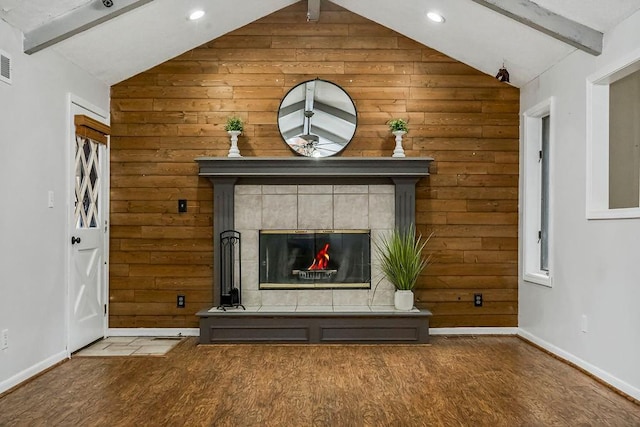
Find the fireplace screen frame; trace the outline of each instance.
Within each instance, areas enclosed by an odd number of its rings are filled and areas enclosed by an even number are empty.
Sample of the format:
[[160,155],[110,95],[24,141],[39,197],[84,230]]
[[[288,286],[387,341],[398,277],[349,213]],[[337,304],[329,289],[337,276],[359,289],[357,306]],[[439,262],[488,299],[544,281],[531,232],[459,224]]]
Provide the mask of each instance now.
[[[290,229],[259,230],[258,265],[258,286],[260,290],[299,290],[328,289],[371,289],[371,230],[367,229],[306,230]],[[282,271],[292,272],[287,281],[272,281],[268,279],[284,275],[272,274],[268,272],[274,261],[270,261],[266,251],[264,236],[272,236],[280,234],[280,239],[286,239],[293,244],[298,244],[304,239],[313,239],[314,247],[311,252],[303,250],[303,254],[299,257],[292,255],[287,251],[287,265],[282,267]],[[361,270],[360,274],[355,275],[362,280],[347,280],[353,277],[352,271],[340,272],[336,267],[335,250],[340,251],[346,249],[342,247],[335,248],[336,235],[359,235],[365,237],[358,243],[364,246],[364,251],[357,263],[352,265],[355,270]],[[332,243],[334,247],[334,260],[330,258],[328,268],[317,271],[308,269],[321,250],[325,243]],[[344,280],[337,281],[342,275]],[[329,249],[330,257],[333,252]],[[283,264],[277,262],[278,267]],[[299,276],[295,279],[295,275]]]

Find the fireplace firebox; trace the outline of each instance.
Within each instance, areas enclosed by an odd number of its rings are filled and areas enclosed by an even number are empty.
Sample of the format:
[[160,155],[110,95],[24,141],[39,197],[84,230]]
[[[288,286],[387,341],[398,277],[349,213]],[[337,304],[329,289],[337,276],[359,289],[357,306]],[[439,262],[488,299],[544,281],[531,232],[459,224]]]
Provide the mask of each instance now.
[[371,287],[370,230],[261,230],[259,240],[259,289],[366,289]]

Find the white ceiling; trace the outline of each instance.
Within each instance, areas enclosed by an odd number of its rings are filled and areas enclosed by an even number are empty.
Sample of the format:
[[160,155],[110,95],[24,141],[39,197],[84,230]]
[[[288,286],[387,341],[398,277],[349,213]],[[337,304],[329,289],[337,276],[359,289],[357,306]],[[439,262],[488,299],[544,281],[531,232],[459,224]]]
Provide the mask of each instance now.
[[547,9],[557,14],[573,20],[590,27],[601,32],[606,32],[635,12],[640,9],[640,2],[636,0],[534,0],[538,5]]
[[26,32],[46,23],[79,7],[92,2],[94,0],[0,0],[0,17],[18,28]]
[[[50,47],[108,84],[112,85],[264,16],[296,2],[296,0],[237,0],[233,1],[189,0],[156,0]],[[334,0],[334,3],[394,30],[493,76],[504,63],[509,71],[512,84],[519,87],[531,80],[576,49],[570,46],[468,0],[403,0],[401,4],[385,0]],[[640,9],[640,0],[535,0],[539,5],[565,17],[605,33],[626,18]],[[0,0],[0,18],[26,32],[90,2],[101,3],[101,0]],[[446,17],[445,24],[433,24],[424,15],[430,10],[437,10]],[[207,13],[203,19],[192,23],[185,18],[195,8],[203,8]]]

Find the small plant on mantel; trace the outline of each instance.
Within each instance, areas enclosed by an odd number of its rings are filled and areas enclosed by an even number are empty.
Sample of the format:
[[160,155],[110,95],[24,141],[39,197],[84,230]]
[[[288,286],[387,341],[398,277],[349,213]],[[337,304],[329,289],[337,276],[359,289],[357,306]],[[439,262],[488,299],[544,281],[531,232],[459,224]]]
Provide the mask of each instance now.
[[407,133],[408,131],[408,127],[407,122],[403,119],[392,119],[387,123],[391,132],[395,132],[400,131]]
[[408,127],[407,122],[403,119],[397,118],[399,119],[393,119],[388,122],[387,123],[391,132],[395,137],[396,145],[392,157],[405,157],[404,150],[402,146],[402,136],[408,132]]
[[228,118],[225,126],[225,130],[230,134],[231,146],[229,150],[228,157],[242,157],[238,148],[238,136],[242,133],[243,129],[243,122],[239,117],[233,116]]
[[242,120],[238,117],[233,116],[228,118],[225,126],[225,130],[228,132],[234,132],[232,131],[242,132],[243,130],[243,124]]

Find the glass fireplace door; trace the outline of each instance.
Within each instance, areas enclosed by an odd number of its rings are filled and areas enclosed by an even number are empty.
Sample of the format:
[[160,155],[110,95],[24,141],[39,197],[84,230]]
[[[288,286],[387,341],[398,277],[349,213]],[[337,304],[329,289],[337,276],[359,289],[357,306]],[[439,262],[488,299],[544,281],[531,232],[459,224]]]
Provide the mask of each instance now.
[[259,259],[260,289],[329,289],[333,288],[354,289],[371,288],[370,230],[261,230],[260,235],[260,255]]

